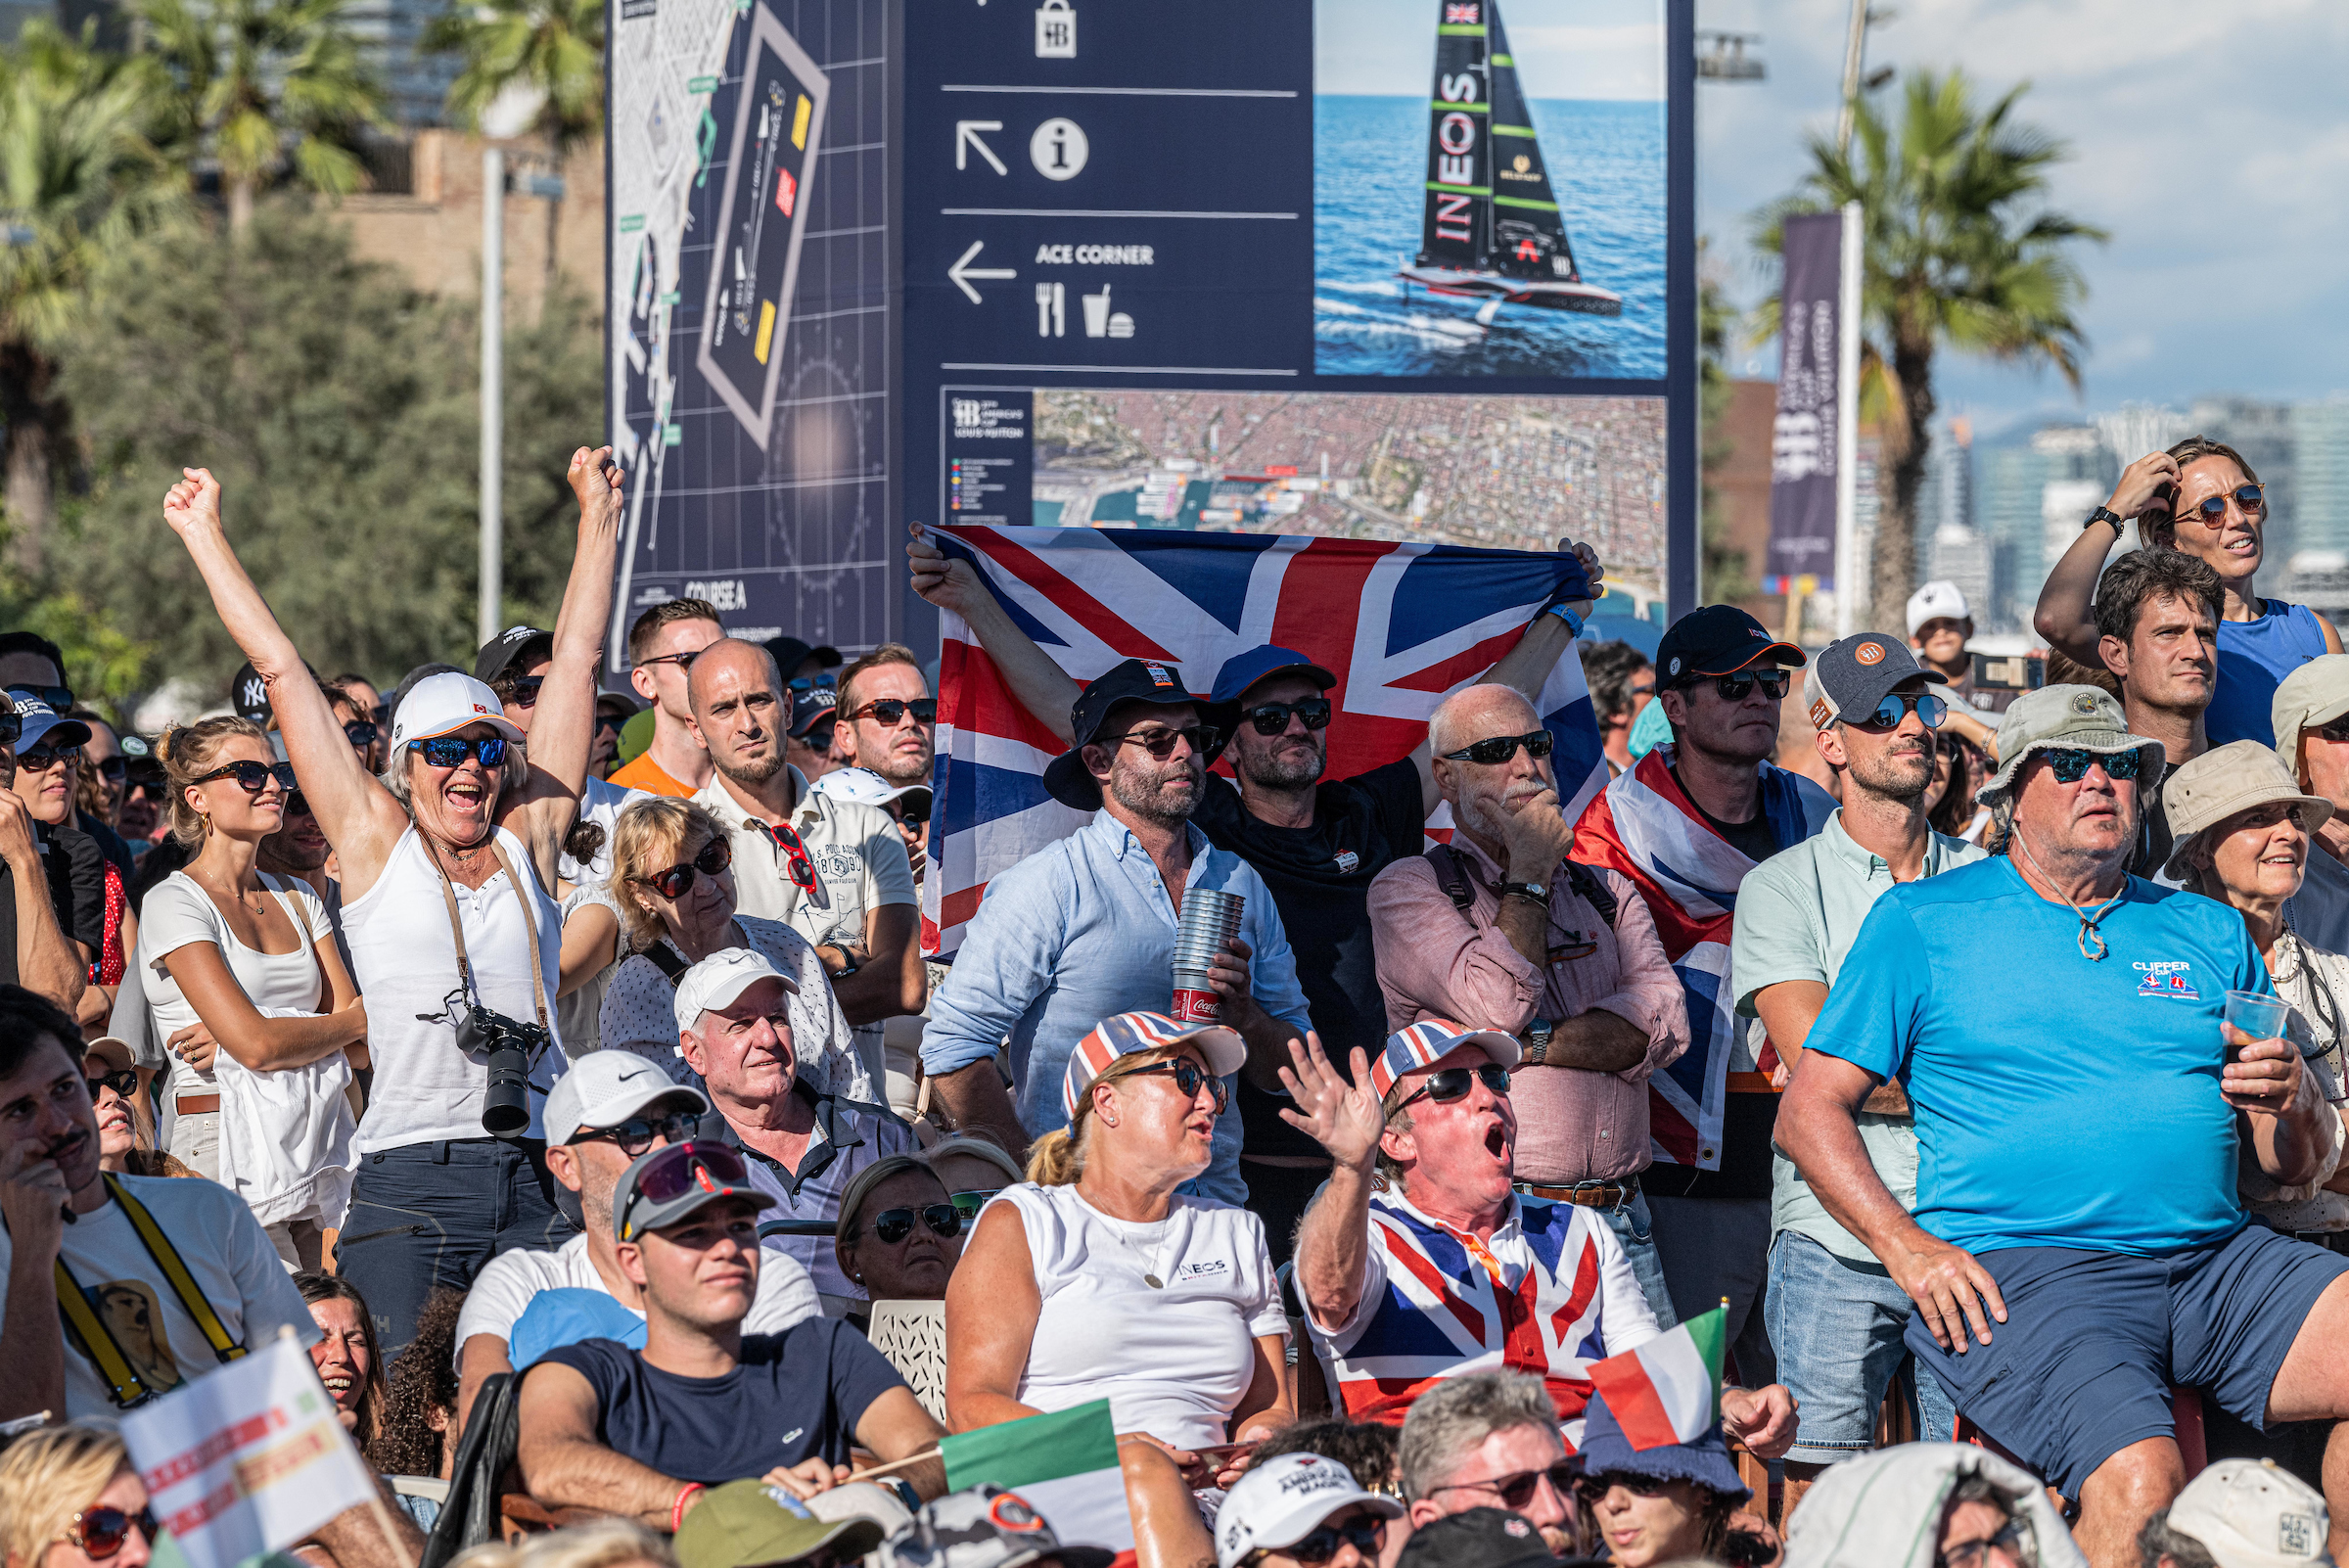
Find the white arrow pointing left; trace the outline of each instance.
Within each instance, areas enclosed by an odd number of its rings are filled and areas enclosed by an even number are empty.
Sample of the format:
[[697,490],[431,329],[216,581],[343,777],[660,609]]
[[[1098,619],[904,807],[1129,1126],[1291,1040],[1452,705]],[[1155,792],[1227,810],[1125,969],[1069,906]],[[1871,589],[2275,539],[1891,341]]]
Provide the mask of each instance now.
[[983,250],[984,242],[976,241],[947,270],[947,277],[958,286],[974,304],[983,302],[981,294],[970,284],[970,279],[1010,279],[1018,276],[1014,268],[975,268],[968,265]]

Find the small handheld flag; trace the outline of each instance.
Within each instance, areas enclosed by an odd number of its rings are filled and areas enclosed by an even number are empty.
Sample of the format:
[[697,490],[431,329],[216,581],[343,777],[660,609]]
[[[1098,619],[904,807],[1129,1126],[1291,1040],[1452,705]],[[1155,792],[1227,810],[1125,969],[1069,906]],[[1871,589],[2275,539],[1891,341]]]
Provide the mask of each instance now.
[[1590,1364],[1589,1375],[1635,1451],[1697,1441],[1719,1421],[1726,1344],[1727,1304],[1635,1349]]

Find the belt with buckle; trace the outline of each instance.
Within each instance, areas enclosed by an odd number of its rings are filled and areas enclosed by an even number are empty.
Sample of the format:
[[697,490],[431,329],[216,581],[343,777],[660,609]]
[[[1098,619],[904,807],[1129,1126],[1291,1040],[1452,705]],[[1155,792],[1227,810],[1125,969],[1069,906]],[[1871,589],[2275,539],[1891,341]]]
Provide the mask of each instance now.
[[175,1113],[182,1116],[215,1113],[220,1109],[221,1098],[218,1093],[199,1095],[185,1095],[176,1097],[174,1101]]
[[1608,1209],[1622,1209],[1638,1193],[1638,1180],[1636,1175],[1618,1179],[1587,1180],[1565,1185],[1553,1185],[1526,1182],[1512,1183],[1514,1190],[1522,1194],[1572,1205]]

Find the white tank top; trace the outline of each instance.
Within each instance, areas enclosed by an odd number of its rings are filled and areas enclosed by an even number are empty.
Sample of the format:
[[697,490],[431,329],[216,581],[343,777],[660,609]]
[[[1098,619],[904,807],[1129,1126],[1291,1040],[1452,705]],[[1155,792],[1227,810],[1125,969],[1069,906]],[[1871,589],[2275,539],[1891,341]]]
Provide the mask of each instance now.
[[[417,830],[411,825],[399,839],[381,876],[366,895],[345,905],[344,918],[355,982],[367,1004],[374,1089],[355,1143],[359,1154],[430,1140],[482,1138],[486,1061],[459,1051],[448,1016],[450,993],[459,987],[459,968],[439,877]],[[502,868],[478,890],[451,882],[479,1002],[522,1024],[535,1022],[524,899],[537,924],[541,975],[551,1013],[559,982],[559,906],[537,887],[527,847],[502,827],[496,838],[523,884],[521,900]],[[568,1066],[559,1038],[532,1066],[528,1137],[543,1137],[543,1093]]]

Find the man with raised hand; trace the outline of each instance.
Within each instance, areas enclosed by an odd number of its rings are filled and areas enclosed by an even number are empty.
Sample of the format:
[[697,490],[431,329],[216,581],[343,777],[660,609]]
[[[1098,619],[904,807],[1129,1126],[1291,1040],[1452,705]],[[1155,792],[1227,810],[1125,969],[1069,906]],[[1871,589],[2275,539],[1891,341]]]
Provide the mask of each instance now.
[[[1737,1012],[1761,1020],[1780,1062],[1792,1070],[1869,909],[1887,889],[1983,858],[1983,851],[1927,825],[1925,793],[1935,773],[1935,734],[1949,710],[1939,669],[1920,665],[1888,633],[1864,632],[1835,642],[1817,656],[1805,677],[1803,708],[1815,731],[1817,754],[1840,780],[1842,804],[1817,835],[1762,863],[1740,884],[1731,963]],[[1882,1398],[1908,1354],[1901,1339],[1914,1307],[1864,1244],[1828,1216],[1791,1162],[1773,1149],[1771,1253],[1765,1315],[1779,1374],[1801,1404],[1802,1431],[1785,1463],[1790,1502],[1830,1465],[1869,1450]],[[1859,1118],[1862,1138],[1880,1177],[1906,1209],[1915,1206],[1916,1139],[1907,1100],[1895,1083],[1870,1095]],[[1915,1376],[1921,1438],[1950,1442],[1955,1424],[1948,1398],[1927,1370]]]
[[[1830,1216],[1869,1249],[1916,1306],[1904,1338],[1971,1422],[2082,1506],[2077,1540],[2096,1568],[2134,1565],[2139,1528],[2185,1485],[2169,1389],[2201,1387],[2233,1415],[2252,1423],[2349,1417],[2349,1259],[2250,1223],[2237,1192],[2239,1159],[2285,1185],[2311,1180],[2326,1147],[2319,1119],[2331,1116],[2292,1044],[2222,1027],[2230,992],[2273,992],[2241,918],[2224,904],[2128,876],[2142,779],[2163,758],[2161,743],[2127,730],[2119,704],[2097,688],[2056,684],[2018,698],[2000,724],[2000,768],[1982,792],[2011,843],[2010,853],[1885,891],[1871,908],[1808,1037],[1775,1136]],[[1897,1078],[1912,1108],[1921,1154],[1913,1219],[1887,1187],[1859,1132],[1858,1116],[1880,1084]],[[2349,1490],[2349,1429],[2335,1426],[2325,1468],[2336,1494]],[[2345,1499],[2331,1498],[2337,1554]]]

